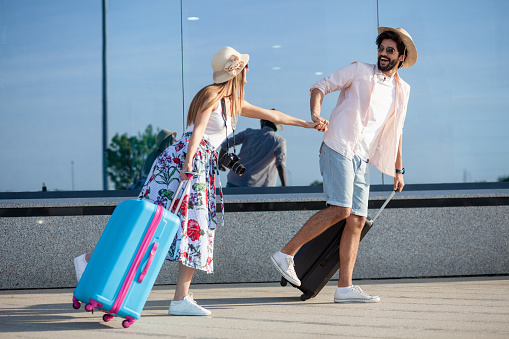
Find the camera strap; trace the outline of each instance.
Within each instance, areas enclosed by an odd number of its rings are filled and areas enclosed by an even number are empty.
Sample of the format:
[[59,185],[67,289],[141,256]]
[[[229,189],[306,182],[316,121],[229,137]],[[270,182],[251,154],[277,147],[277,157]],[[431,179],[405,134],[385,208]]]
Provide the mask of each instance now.
[[[222,115],[225,125],[226,140],[227,146],[227,153],[229,149],[230,148],[228,140],[227,128],[227,119],[225,103],[225,99],[223,97],[221,100],[222,111]],[[236,153],[235,144],[235,130],[232,125],[233,137],[233,143],[234,153]]]

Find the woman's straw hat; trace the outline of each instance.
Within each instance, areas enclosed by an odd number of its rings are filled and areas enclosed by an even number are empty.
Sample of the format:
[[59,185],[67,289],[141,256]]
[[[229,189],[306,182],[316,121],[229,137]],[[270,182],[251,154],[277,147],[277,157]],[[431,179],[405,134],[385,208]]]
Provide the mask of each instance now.
[[237,75],[241,73],[244,68],[248,64],[249,58],[249,54],[241,54],[234,49],[230,47],[224,47],[217,52],[214,56],[211,61],[211,65],[214,71],[213,75],[213,79],[214,83],[222,83],[227,81],[233,78]]

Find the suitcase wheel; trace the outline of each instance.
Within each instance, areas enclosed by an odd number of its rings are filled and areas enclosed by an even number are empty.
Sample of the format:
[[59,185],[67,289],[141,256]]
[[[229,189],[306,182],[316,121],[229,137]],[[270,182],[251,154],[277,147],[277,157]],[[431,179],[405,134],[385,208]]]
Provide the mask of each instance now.
[[75,296],[73,296],[73,308],[75,309],[79,309],[81,306],[80,302],[77,300]]
[[90,304],[86,304],[85,309],[87,312],[92,312],[94,307]]
[[114,316],[110,314],[104,314],[103,316],[103,320],[106,322],[108,322],[114,318]]
[[307,294],[302,294],[300,297],[301,301],[305,301],[309,299],[310,299],[310,295],[309,297]]
[[137,320],[133,318],[128,316],[127,318],[126,316],[126,320],[123,321],[122,324],[123,327],[126,328],[130,327],[130,325],[135,324],[133,323]]
[[280,281],[280,285],[284,287],[285,286],[289,283],[288,282],[283,276]]

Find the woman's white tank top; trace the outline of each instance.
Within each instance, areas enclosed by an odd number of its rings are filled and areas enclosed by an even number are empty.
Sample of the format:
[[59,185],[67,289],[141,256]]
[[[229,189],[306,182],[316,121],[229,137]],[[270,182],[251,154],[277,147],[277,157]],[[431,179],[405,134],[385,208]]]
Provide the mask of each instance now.
[[[203,138],[209,142],[216,150],[228,136],[233,132],[232,125],[232,120],[231,116],[227,115],[226,127],[222,114],[222,105],[221,100],[218,103],[217,108],[212,112],[205,130]],[[194,124],[187,127],[186,132],[192,132],[194,129]]]

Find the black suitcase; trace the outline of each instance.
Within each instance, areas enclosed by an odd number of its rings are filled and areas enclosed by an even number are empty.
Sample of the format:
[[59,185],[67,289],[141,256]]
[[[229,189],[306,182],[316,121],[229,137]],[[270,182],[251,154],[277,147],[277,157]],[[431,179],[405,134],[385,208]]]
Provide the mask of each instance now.
[[[303,301],[316,296],[329,281],[338,270],[340,265],[339,260],[339,246],[342,234],[346,223],[346,219],[343,219],[312,240],[301,247],[294,257],[295,269],[297,275],[301,282],[299,287],[292,285],[303,292],[300,298]],[[394,195],[394,190],[386,200],[373,219],[368,217],[361,233],[361,241],[373,225],[376,219]],[[283,276],[281,279],[281,286],[286,286],[288,282]]]

